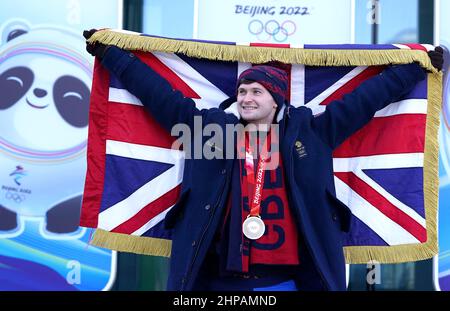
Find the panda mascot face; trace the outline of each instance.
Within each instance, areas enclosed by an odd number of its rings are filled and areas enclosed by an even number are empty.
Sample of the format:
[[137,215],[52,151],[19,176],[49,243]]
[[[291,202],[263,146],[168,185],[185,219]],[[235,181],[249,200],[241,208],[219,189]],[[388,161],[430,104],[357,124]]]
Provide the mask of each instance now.
[[[41,218],[50,231],[61,232],[75,230],[77,226],[86,167],[86,151],[90,89],[92,73],[92,58],[84,51],[85,41],[81,35],[60,27],[42,26],[32,27],[24,22],[17,20],[0,25],[0,32],[2,40],[0,47],[0,126],[0,213],[0,232],[15,230],[20,226],[20,218]],[[61,224],[52,224],[52,219],[57,221]]]
[[17,143],[27,148],[45,151],[62,150],[78,145],[86,140],[86,134],[88,115],[90,91],[88,85],[90,84],[89,77],[75,64],[56,58],[51,55],[41,55],[36,58],[25,53],[9,59],[0,65],[0,89],[3,90],[0,99],[0,112],[2,120],[2,138],[12,143]]

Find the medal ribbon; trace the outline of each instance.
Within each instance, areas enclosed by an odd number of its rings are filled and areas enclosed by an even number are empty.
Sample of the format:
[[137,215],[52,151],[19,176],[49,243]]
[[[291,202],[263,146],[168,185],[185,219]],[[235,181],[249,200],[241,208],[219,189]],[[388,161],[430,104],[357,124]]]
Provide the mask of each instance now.
[[245,163],[246,175],[244,178],[244,184],[247,184],[249,198],[253,192],[253,198],[249,201],[250,209],[250,216],[254,216],[259,217],[260,211],[260,207],[265,174],[264,173],[265,167],[268,160],[268,145],[270,145],[270,132],[268,132],[267,137],[265,141],[258,160],[257,170],[255,177],[254,169],[254,165],[253,152],[250,147],[250,144],[248,135],[246,132],[245,139],[245,148],[246,152],[245,157]]

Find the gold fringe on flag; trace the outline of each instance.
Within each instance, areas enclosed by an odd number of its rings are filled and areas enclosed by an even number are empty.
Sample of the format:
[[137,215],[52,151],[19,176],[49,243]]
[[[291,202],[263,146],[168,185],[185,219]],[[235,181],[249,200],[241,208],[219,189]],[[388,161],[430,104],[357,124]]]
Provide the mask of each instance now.
[[[437,215],[439,182],[438,173],[438,133],[442,95],[442,75],[432,65],[428,56],[424,51],[400,49],[386,50],[339,50],[241,46],[180,40],[142,36],[136,33],[108,30],[99,30],[88,41],[92,43],[99,42],[108,45],[115,45],[126,50],[153,51],[169,53],[181,53],[190,57],[203,58],[214,60],[247,62],[254,63],[265,63],[271,61],[314,66],[367,66],[410,63],[416,62],[429,71],[428,78],[428,100],[424,162],[424,188],[426,219],[427,239],[426,243],[390,246],[353,246],[344,248],[346,263],[357,264],[367,263],[374,261],[381,263],[396,263],[421,260],[430,258],[437,254],[438,250],[437,235]],[[90,244],[110,249],[141,254],[169,257],[171,250],[171,240],[134,236],[97,229]]]
[[426,52],[418,50],[406,50],[402,49],[382,50],[337,50],[267,47],[243,46],[191,41],[156,37],[142,36],[136,33],[107,30],[101,30],[94,33],[88,42],[99,42],[108,45],[114,45],[127,50],[135,50],[148,52],[155,51],[169,53],[181,53],[190,57],[203,58],[214,60],[248,62],[256,64],[272,61],[279,61],[284,63],[301,64],[313,66],[367,66],[391,64],[403,64],[417,62],[424,68],[432,72],[438,72],[432,65]]
[[95,246],[114,250],[139,254],[151,255],[155,256],[170,257],[171,251],[171,240],[145,237],[135,236],[126,234],[111,232],[101,229],[96,229],[93,238],[90,243]]

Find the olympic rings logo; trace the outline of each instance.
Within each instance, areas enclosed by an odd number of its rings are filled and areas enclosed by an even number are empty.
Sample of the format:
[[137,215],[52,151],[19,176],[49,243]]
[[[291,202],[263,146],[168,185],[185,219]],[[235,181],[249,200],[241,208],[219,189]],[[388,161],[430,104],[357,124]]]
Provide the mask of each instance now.
[[20,203],[24,201],[25,199],[25,195],[21,195],[16,193],[7,192],[5,195],[6,199],[11,200],[12,200],[16,203]]
[[267,42],[272,39],[277,42],[281,43],[287,41],[288,37],[292,35],[296,32],[297,28],[296,24],[291,20],[286,20],[280,24],[278,21],[272,19],[264,23],[260,20],[254,19],[249,22],[248,27],[248,31],[252,34],[256,36],[259,41],[263,42]]

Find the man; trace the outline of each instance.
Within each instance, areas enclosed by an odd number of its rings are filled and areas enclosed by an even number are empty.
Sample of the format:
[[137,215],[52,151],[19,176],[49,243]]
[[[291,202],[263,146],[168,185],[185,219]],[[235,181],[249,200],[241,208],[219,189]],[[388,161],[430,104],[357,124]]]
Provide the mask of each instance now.
[[[315,118],[307,107],[293,108],[287,102],[288,78],[283,70],[269,66],[255,66],[243,72],[238,79],[236,96],[225,101],[217,108],[199,111],[192,100],[173,90],[168,82],[130,53],[113,46],[97,44],[86,46],[89,53],[102,59],[102,64],[116,76],[129,91],[139,98],[145,107],[159,123],[169,131],[177,124],[186,124],[192,129],[195,117],[200,117],[204,126],[216,124],[226,133],[225,126],[241,124],[258,126],[264,132],[271,131],[271,124],[276,124],[280,135],[262,135],[256,138],[258,144],[264,147],[259,154],[250,141],[250,135],[236,136],[235,158],[211,159],[186,159],[181,193],[178,203],[169,211],[165,219],[165,227],[172,230],[172,246],[168,290],[345,290],[345,264],[341,237],[350,226],[350,211],[335,196],[332,151],[348,137],[367,123],[377,111],[411,91],[417,82],[425,78],[425,72],[416,63],[389,67],[379,75],[364,82],[356,89],[341,100],[330,103],[324,112]],[[437,69],[442,67],[442,48],[429,55]],[[268,163],[279,154],[277,165],[268,170]],[[280,144],[279,152],[273,149],[273,139]],[[94,31],[84,31],[84,37],[89,38]],[[226,138],[221,146],[214,146],[226,150]],[[241,151],[245,157],[238,157]]]

